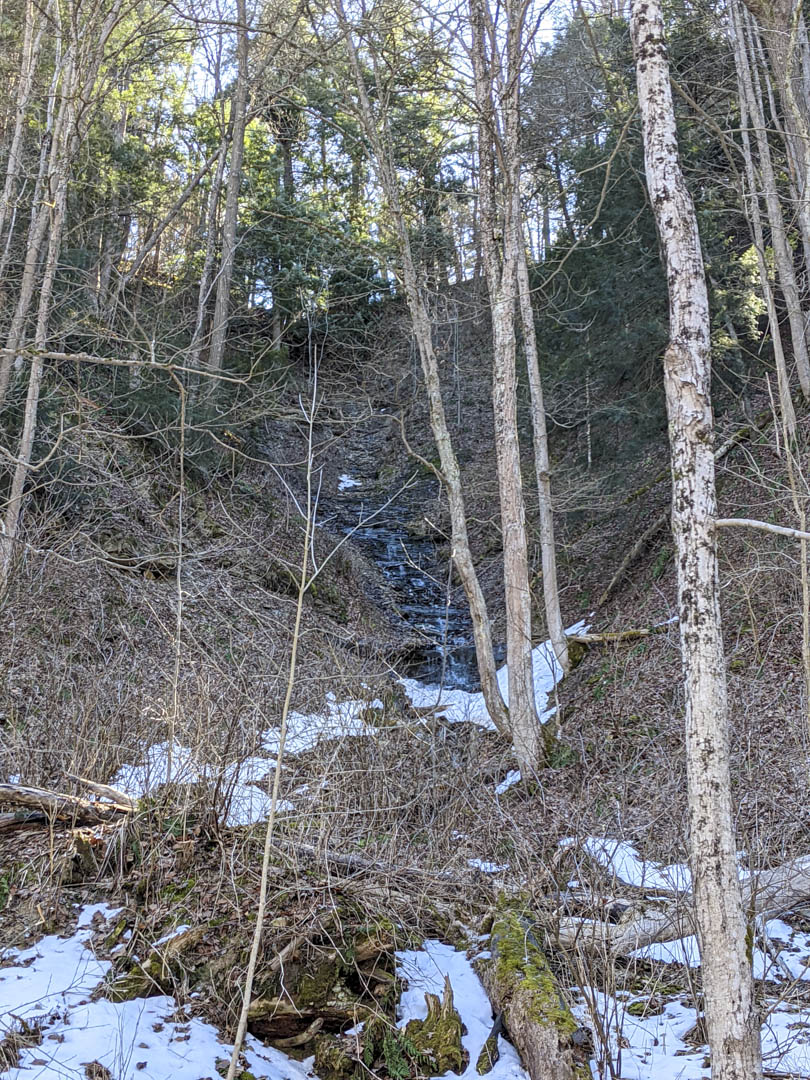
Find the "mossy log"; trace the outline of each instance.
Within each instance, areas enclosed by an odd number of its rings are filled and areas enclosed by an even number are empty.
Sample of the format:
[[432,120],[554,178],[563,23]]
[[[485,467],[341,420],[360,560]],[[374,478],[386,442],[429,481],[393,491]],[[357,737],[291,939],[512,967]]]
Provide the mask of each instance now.
[[590,1080],[591,1075],[586,1048],[589,1039],[572,1014],[545,956],[533,934],[528,921],[517,909],[502,902],[493,922],[489,958],[477,962],[476,967],[496,1014],[501,1014],[503,1023],[532,1080]]
[[349,1036],[323,1034],[315,1039],[315,1074],[323,1080],[365,1080],[369,1075],[397,1080],[430,1076],[442,1076],[449,1072],[462,1073],[467,1063],[462,1041],[462,1021],[454,1004],[452,986],[447,978],[442,998],[426,992],[427,1017],[410,1020],[404,1029],[396,1027],[393,1018],[379,1012],[369,1017],[362,1030]]
[[378,1008],[374,1004],[356,999],[344,1000],[334,999],[314,1005],[296,1004],[285,998],[255,998],[250,1005],[248,1015],[248,1025],[251,1033],[273,1042],[290,1039],[309,1029],[315,1034],[311,1027],[317,1019],[322,1021],[322,1027],[332,1031],[339,1031],[375,1016]]

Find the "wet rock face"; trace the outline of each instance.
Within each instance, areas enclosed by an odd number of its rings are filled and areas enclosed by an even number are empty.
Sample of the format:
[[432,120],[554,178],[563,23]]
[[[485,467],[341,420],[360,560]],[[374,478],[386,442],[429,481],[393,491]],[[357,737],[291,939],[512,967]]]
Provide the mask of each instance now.
[[436,502],[436,483],[426,479],[404,490],[390,503],[377,492],[370,494],[361,487],[345,487],[329,507],[340,530],[370,559],[378,565],[390,588],[392,612],[404,625],[407,635],[398,650],[397,662],[401,673],[427,684],[473,691],[480,689],[469,613],[465,605],[450,603],[448,595],[448,563],[439,546],[440,537],[433,533],[425,517],[425,509]]

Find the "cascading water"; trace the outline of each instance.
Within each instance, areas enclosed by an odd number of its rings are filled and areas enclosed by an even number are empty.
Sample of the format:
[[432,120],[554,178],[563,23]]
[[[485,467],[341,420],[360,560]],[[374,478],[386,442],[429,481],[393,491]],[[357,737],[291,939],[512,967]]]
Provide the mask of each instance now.
[[426,481],[405,490],[390,503],[378,496],[370,497],[353,485],[346,485],[330,507],[340,528],[362,552],[379,566],[391,589],[396,610],[412,632],[413,638],[400,665],[401,672],[426,684],[473,691],[480,689],[469,612],[465,606],[448,602],[448,566],[439,556],[433,539],[413,535],[408,526],[413,522],[415,509],[435,498],[435,490],[430,482]]

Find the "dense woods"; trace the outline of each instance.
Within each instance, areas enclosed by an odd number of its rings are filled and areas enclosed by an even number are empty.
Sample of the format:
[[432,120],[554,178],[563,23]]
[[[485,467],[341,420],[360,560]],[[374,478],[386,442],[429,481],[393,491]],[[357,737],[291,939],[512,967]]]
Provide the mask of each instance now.
[[810,708],[810,432],[810,38],[804,5],[788,0],[413,3],[409,0],[0,0],[0,638],[0,1071],[11,1076],[127,1077],[417,1080],[451,1072],[512,1080],[810,1077],[807,788]]

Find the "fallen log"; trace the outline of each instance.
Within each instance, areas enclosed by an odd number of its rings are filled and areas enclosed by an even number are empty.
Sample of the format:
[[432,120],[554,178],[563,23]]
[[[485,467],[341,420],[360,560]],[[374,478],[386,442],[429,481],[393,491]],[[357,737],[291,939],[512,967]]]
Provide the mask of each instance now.
[[667,506],[666,510],[659,514],[648,528],[643,531],[641,535],[624,558],[606,588],[597,601],[597,608],[603,607],[611,597],[618,586],[624,579],[629,569],[651,541],[667,524],[671,516],[671,506]]
[[122,813],[128,812],[118,805],[95,803],[80,797],[54,792],[39,788],[7,783],[0,783],[0,804],[5,804],[26,807],[44,812],[51,818],[69,821],[74,824],[91,825],[117,820]]
[[97,782],[71,773],[66,773],[67,778],[75,781],[83,786],[93,793],[107,800],[122,811],[132,811],[137,809],[137,800],[109,785]]
[[620,644],[667,632],[676,620],[668,620],[662,623],[648,627],[636,628],[619,631],[609,631],[597,633],[585,632],[567,636],[567,641],[576,643],[585,646],[615,644]]
[[4,831],[21,828],[39,825],[48,824],[48,816],[40,811],[17,811],[13,812],[0,814],[0,831]]
[[349,872],[367,872],[427,879],[437,885],[446,884],[455,888],[462,888],[470,884],[453,871],[431,871],[418,866],[388,863],[370,859],[361,855],[340,853],[301,842],[289,840],[281,840],[273,846],[280,851],[291,850],[296,854],[314,861],[322,861],[334,866],[343,868]]
[[[687,895],[678,900],[666,903],[661,901],[630,906],[619,923],[611,923],[598,919],[562,917],[556,929],[556,943],[564,949],[580,949],[591,954],[625,956],[654,943],[663,943],[696,933],[692,904]],[[810,854],[789,861],[775,868],[762,870],[741,881],[744,909],[767,921],[784,914],[810,899]]]
[[532,1080],[590,1080],[591,1074],[588,1058],[589,1033],[577,1023],[527,919],[516,909],[502,903],[493,921],[489,957],[476,962],[475,966],[492,1004],[494,1014],[502,1014],[502,1022]]

